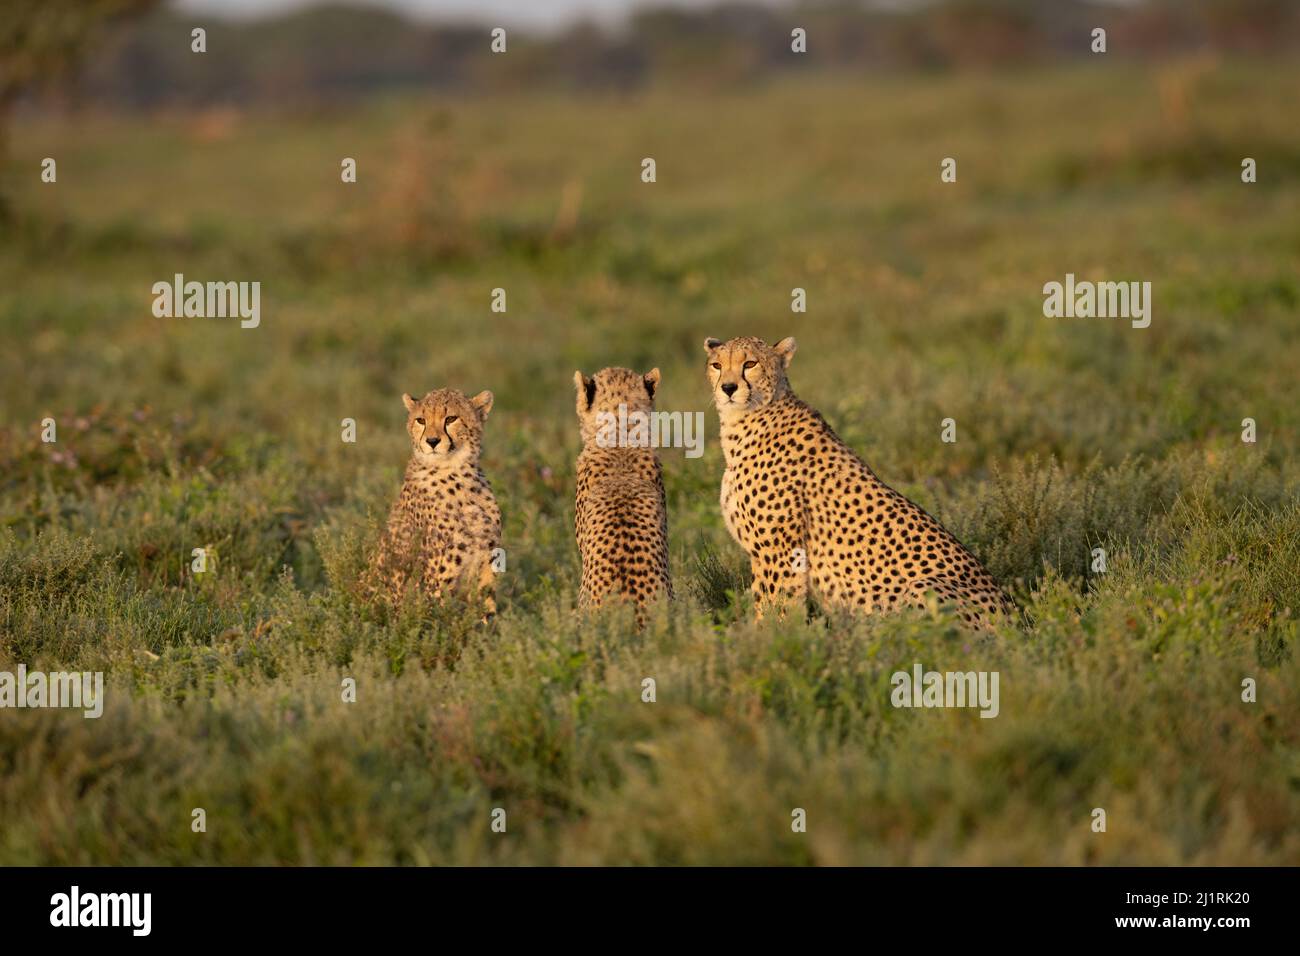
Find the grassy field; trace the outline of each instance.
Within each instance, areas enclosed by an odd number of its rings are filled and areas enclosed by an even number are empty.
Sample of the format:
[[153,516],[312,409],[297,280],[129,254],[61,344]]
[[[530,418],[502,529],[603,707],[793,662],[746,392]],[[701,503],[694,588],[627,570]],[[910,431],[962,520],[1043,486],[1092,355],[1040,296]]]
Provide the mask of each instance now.
[[[1300,334],[1300,136],[1292,102],[1300,65],[1193,62],[987,76],[811,79],[746,90],[661,90],[627,99],[550,95],[447,101],[401,99],[314,112],[27,119],[15,127],[2,181],[14,215],[0,233],[0,668],[105,671],[108,697],[101,720],[54,710],[0,710],[0,863],[1300,864],[1300,665],[1294,653],[1300,597]],[[704,373],[704,337],[797,335],[791,383],[884,478],[945,521],[1015,593],[1026,618],[981,641],[921,612],[859,622],[750,621],[743,555],[724,530],[717,501],[722,464]],[[571,376],[610,365],[663,369],[660,409],[707,412],[706,455],[664,451],[677,601],[638,635],[626,616],[577,617],[572,482],[578,439]],[[353,589],[399,483],[407,451],[400,394],[443,386],[496,393],[482,460],[502,508],[508,563],[490,628],[464,614],[365,606]],[[920,661],[927,669],[999,671],[1001,714],[892,708],[889,675]],[[1043,317],[1041,286],[1065,276],[1153,282],[1153,323]],[[180,272],[192,279],[262,282],[262,323],[153,317],[151,284]],[[193,547],[215,551],[213,571],[188,572]],[[342,157],[357,158],[359,182],[339,182]],[[38,180],[44,156],[58,159],[57,185]],[[940,161],[958,159],[958,183],[940,184]],[[1239,181],[1244,156],[1259,161],[1259,183]],[[794,286],[807,288],[808,313],[790,312]],[[639,181],[644,156],[657,159],[658,182]],[[44,417],[57,420],[58,443],[40,442]],[[340,441],[341,419],[357,420],[356,444]],[[1107,549],[1107,573],[1091,572],[1094,547]],[[488,310],[496,287],[507,290],[507,313]],[[792,809],[807,810],[807,833],[791,832]],[[343,678],[357,679],[357,702],[341,701]],[[643,678],[657,680],[657,702],[641,702]],[[507,833],[491,831],[492,809],[507,811]],[[206,810],[207,832],[191,832],[192,809]],[[1107,832],[1092,832],[1092,809],[1107,810]],[[957,441],[940,441],[942,419],[956,420]],[[1258,702],[1241,701],[1244,678],[1257,681]],[[1240,440],[1245,417],[1257,422],[1258,442]]]

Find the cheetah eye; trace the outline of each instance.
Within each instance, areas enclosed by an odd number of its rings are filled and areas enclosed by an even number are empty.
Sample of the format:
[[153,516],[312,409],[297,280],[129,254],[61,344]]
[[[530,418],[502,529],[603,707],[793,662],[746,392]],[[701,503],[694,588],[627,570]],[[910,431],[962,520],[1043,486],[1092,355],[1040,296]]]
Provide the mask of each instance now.
[[752,360],[744,362],[743,368],[747,370],[755,367],[758,363]]
[[722,368],[721,364],[717,362],[713,362],[715,363],[711,363],[711,367],[716,370],[721,370]]
[[422,417],[417,417],[415,420],[416,424],[423,426],[425,425],[425,419]]
[[448,416],[445,421],[444,427],[447,427],[458,420],[458,416]]

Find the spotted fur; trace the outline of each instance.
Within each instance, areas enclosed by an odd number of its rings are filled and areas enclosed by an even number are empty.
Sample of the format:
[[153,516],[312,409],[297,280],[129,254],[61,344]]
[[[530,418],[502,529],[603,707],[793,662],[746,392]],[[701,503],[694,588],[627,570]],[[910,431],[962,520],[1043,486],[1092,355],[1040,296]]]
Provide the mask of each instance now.
[[975,557],[930,514],[882,482],[856,454],[842,442],[819,413],[792,394],[786,373],[797,344],[789,337],[769,347],[762,339],[744,337],[726,341],[706,339],[707,371],[719,417],[726,468],[721,485],[721,506],[728,531],[750,556],[757,613],[814,596],[824,607],[870,613],[926,604],[928,595],[955,606],[968,626],[984,627],[992,616],[1010,611],[1010,601]]
[[495,612],[493,551],[500,546],[501,518],[493,493],[479,466],[483,428],[493,403],[493,393],[485,391],[469,399],[455,389],[438,389],[417,400],[404,393],[412,451],[399,496],[391,511],[386,530],[370,571],[370,589],[397,601],[410,585],[438,602],[452,593],[481,600],[488,615]]
[[638,448],[638,437],[630,427],[626,443],[601,425],[609,422],[601,413],[617,417],[622,404],[625,418],[636,413],[651,414],[660,377],[658,368],[642,375],[623,368],[606,368],[590,378],[575,372],[576,406],[584,445],[577,462],[576,501],[576,537],[582,560],[581,606],[598,607],[613,595],[636,603],[642,621],[646,604],[661,597],[672,597],[668,555],[666,505],[660,460],[648,441]]

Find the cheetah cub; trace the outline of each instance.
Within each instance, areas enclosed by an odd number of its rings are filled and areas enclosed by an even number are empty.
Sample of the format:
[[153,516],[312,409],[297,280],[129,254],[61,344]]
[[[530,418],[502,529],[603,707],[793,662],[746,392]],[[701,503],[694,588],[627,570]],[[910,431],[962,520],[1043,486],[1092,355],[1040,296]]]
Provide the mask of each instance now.
[[792,394],[786,372],[797,345],[792,337],[770,346],[759,338],[741,337],[724,342],[707,338],[708,374],[720,420],[720,437],[726,464],[721,486],[721,506],[728,531],[750,556],[758,616],[770,605],[779,609],[812,593],[824,607],[873,613],[905,606],[925,606],[927,592],[955,605],[968,626],[985,627],[991,616],[1011,611],[1011,603],[979,562],[955,537],[920,507],[882,482],[836,434],[819,413]]
[[661,596],[672,597],[668,557],[666,505],[660,460],[650,442],[650,419],[660,378],[657,367],[643,376],[625,368],[607,368],[589,378],[575,371],[576,405],[584,445],[577,462],[576,499],[576,537],[582,560],[581,607],[596,607],[612,594],[637,603],[638,623],[644,623],[645,605]]
[[405,393],[402,398],[408,412],[407,429],[413,447],[400,494],[390,513],[385,534],[371,568],[370,588],[396,602],[410,583],[437,601],[452,593],[482,601],[488,617],[495,613],[493,552],[500,544],[501,518],[493,493],[479,466],[483,426],[493,403],[493,394],[486,390],[469,399],[455,389],[438,389],[417,400]]

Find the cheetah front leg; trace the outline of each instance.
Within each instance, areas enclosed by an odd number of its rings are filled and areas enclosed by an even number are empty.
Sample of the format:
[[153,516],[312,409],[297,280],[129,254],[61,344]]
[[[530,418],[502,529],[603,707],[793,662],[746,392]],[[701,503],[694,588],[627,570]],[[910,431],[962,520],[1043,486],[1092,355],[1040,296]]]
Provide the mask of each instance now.
[[486,553],[477,559],[462,560],[462,552],[449,548],[430,555],[426,562],[423,582],[425,595],[435,603],[441,604],[444,600],[455,598],[472,604],[477,603],[483,610],[482,623],[489,623],[496,613],[495,591],[496,577],[491,564],[490,556]]
[[803,601],[807,592],[807,548],[801,536],[780,526],[771,530],[769,539],[763,539],[758,523],[762,517],[741,507],[734,473],[729,469],[723,473],[720,500],[724,522],[730,535],[749,554],[752,574],[751,592],[754,598],[755,620],[762,620],[768,607],[776,607],[779,617],[784,617],[785,607],[792,602]]
[[495,599],[496,575],[490,560],[484,562],[478,576],[477,587],[477,592],[484,608],[483,624],[489,623],[495,615],[497,609]]
[[804,606],[808,591],[808,568],[807,549],[803,542],[791,535],[777,535],[782,544],[770,549],[766,549],[751,557],[751,570],[753,574],[751,589],[755,599],[755,617],[761,621],[768,609],[775,609],[779,619],[784,619],[788,608]]
[[426,551],[420,581],[421,590],[425,598],[435,604],[441,604],[445,596],[455,593],[457,582],[460,576],[460,569],[454,562],[455,555],[448,546],[448,542],[439,536],[430,535],[425,542]]
[[409,573],[409,542],[404,535],[389,530],[385,532],[370,565],[362,579],[362,595],[365,600],[370,601],[382,598],[393,604],[400,602],[408,581]]

